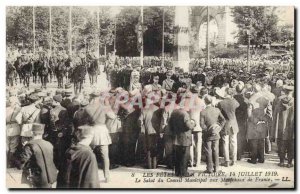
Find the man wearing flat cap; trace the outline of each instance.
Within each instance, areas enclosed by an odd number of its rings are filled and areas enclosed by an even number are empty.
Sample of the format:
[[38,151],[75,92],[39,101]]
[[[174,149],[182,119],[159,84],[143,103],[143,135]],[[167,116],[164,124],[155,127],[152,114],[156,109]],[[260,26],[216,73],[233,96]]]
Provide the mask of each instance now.
[[19,166],[23,167],[22,179],[22,183],[28,184],[34,188],[51,188],[53,183],[56,182],[57,174],[57,170],[54,164],[53,159],[53,147],[51,143],[47,141],[43,140],[42,136],[44,132],[44,125],[37,123],[32,123],[32,129],[33,139],[28,142],[24,147],[20,156],[21,165]]

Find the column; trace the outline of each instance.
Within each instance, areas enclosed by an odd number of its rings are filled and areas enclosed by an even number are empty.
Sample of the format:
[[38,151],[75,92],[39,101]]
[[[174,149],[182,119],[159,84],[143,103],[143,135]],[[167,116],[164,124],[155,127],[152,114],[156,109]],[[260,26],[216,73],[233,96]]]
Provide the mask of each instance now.
[[174,66],[175,67],[179,67],[183,69],[186,73],[189,69],[189,64],[190,60],[189,55],[189,7],[185,6],[177,6],[175,9],[175,34],[174,45],[175,49],[173,54]]
[[216,17],[218,21],[218,32],[219,32],[217,40],[217,45],[220,47],[227,47],[227,21],[228,7],[224,7],[224,13],[217,15]]

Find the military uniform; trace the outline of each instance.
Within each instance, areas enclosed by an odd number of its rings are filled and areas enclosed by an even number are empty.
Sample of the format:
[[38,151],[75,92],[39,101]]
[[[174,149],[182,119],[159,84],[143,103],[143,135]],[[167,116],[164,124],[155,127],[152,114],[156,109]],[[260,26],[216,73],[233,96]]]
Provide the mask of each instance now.
[[40,123],[40,109],[34,103],[30,104],[30,105],[22,107],[20,111],[15,118],[15,119],[18,123],[18,124],[22,125],[21,132],[22,144],[32,138],[32,123]]
[[106,126],[106,122],[108,118],[112,119],[116,118],[116,116],[110,106],[108,106],[98,102],[99,100],[101,100],[96,98],[95,101],[90,104],[85,108],[87,112],[92,119],[92,124],[93,122],[92,128],[94,128],[95,133],[91,145],[94,148],[96,155],[99,159],[102,158],[104,175],[106,179],[109,179],[109,167],[110,163],[109,158],[109,146],[112,142],[110,137],[109,132]]
[[162,89],[165,89],[167,91],[171,91],[173,87],[174,81],[175,80],[169,79],[165,79],[162,84]]
[[[33,139],[27,143],[24,147],[22,152],[20,156],[21,163],[23,167],[22,179],[22,183],[28,184],[35,188],[51,188],[51,184],[56,183],[57,174],[57,170],[54,164],[53,159],[53,146],[48,142],[44,140],[40,139]],[[44,127],[40,124],[34,124],[32,130],[35,132],[41,129],[34,129],[36,128],[40,128]]]
[[8,166],[13,166],[14,159],[14,155],[20,143],[20,138],[21,130],[20,126],[17,122],[15,118],[21,109],[21,108],[17,106],[13,106],[13,107],[10,106],[6,108],[6,122],[7,148],[8,154],[7,158],[8,162]]

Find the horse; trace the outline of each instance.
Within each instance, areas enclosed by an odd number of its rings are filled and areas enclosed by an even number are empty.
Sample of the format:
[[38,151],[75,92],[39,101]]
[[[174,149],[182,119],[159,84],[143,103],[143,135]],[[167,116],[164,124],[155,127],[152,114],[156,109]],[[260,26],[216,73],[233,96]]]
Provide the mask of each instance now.
[[30,81],[30,77],[32,73],[33,67],[33,62],[31,61],[29,61],[25,63],[21,68],[21,70],[22,76],[24,80],[23,79],[23,84],[29,88]]
[[[22,68],[22,64],[21,57],[18,57],[16,61],[15,61],[13,66],[14,66],[18,75],[20,84],[22,83],[23,75],[21,70]],[[17,82],[17,77],[15,77],[15,81]]]
[[55,68],[55,72],[58,84],[58,88],[63,88],[63,78],[65,74],[66,68],[65,69],[65,64],[63,60],[60,60]]
[[38,80],[38,72],[40,71],[41,65],[41,61],[40,60],[36,60],[33,64],[33,72],[32,70],[33,78],[33,82],[36,83],[38,82],[36,81],[40,82],[40,80]]
[[46,88],[46,85],[48,81],[48,76],[49,70],[48,61],[45,57],[42,61],[42,62],[41,66],[39,70],[39,74],[42,85],[41,87],[44,88]]
[[71,60],[69,57],[64,63],[65,67],[65,70],[66,82],[70,82],[70,80],[69,80],[72,76],[71,75],[72,73]]
[[86,71],[86,66],[84,64],[80,64],[80,65],[75,66],[73,70],[72,76],[74,84],[74,89],[76,95],[79,92],[81,92],[82,86],[85,79]]
[[98,66],[98,62],[95,58],[95,60],[93,60],[89,62],[87,70],[88,72],[91,85],[94,85],[94,83],[97,83],[97,77],[99,69]]
[[16,70],[12,63],[11,63],[7,61],[6,64],[6,76],[7,86],[14,86],[14,79],[16,75]]
[[58,59],[51,57],[49,61],[49,75],[50,81],[52,84],[52,80],[53,78],[55,73],[55,69],[57,65],[57,60]]

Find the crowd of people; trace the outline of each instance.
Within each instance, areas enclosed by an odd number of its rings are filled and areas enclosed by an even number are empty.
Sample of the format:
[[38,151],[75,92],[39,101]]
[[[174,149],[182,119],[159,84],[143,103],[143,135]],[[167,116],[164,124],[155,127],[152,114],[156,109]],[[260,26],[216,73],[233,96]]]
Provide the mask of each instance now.
[[120,165],[128,167],[139,165],[152,170],[160,165],[174,170],[174,175],[181,177],[189,176],[188,167],[204,168],[202,161],[206,162],[206,173],[220,172],[220,165],[227,167],[234,166],[244,157],[248,157],[245,153],[250,152],[249,164],[265,163],[265,154],[275,148],[273,142],[277,143],[280,167],[293,167],[294,151],[294,73],[291,68],[280,68],[265,61],[255,64],[248,72],[243,61],[228,59],[212,59],[211,66],[207,66],[203,60],[191,60],[195,67],[188,73],[179,68],[171,69],[154,64],[149,59],[149,66],[141,67],[134,65],[130,58],[120,58],[110,65],[108,61],[105,69],[110,85],[109,89],[101,91],[97,89],[74,94],[71,84],[67,83],[64,87],[52,92],[38,88],[9,88],[7,92],[6,107],[7,151],[8,166],[23,169],[23,182],[37,188],[49,188],[55,181],[58,188],[99,188],[98,167],[103,169],[105,180],[110,182],[110,169],[116,168]]

